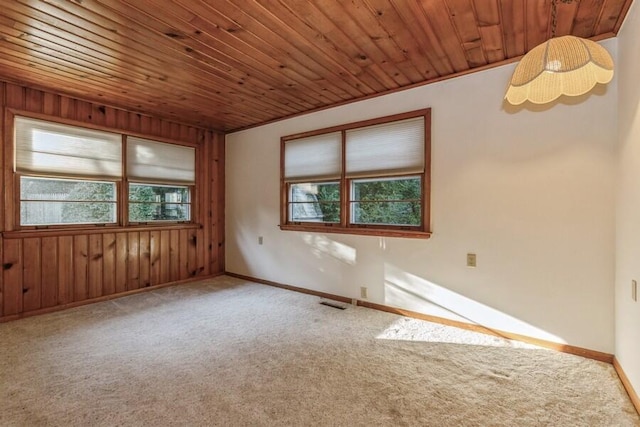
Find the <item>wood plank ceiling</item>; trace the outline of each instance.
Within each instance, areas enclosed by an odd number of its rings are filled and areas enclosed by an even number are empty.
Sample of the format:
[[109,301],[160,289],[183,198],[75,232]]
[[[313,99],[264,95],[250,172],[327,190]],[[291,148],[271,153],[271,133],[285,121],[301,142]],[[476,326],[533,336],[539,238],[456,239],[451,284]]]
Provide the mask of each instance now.
[[[232,131],[281,118],[480,69],[518,57],[551,36],[551,0],[134,0],[2,0],[0,11],[0,79],[55,91],[62,94],[222,131]],[[571,34],[596,40],[616,35],[633,0],[557,0],[557,35]]]

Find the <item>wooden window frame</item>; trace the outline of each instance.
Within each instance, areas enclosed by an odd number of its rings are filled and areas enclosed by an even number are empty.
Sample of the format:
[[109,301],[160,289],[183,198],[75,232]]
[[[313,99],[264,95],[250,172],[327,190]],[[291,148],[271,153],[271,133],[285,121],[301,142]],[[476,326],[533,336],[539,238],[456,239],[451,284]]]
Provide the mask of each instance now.
[[[11,109],[5,109],[5,123],[12,123],[5,130],[5,138],[12,143],[5,146],[5,164],[11,164],[10,168],[5,169],[6,184],[14,195],[7,194],[5,200],[11,200],[11,204],[7,208],[7,220],[12,219],[5,226],[6,232],[29,233],[69,231],[104,230],[116,231],[124,229],[186,228],[201,228],[201,218],[198,218],[199,206],[198,196],[199,190],[199,184],[198,180],[201,164],[198,160],[200,147],[196,144],[143,134],[123,131],[118,129],[95,125],[79,121],[59,118],[41,114]],[[21,207],[20,188],[20,177],[58,178],[92,182],[94,178],[52,176],[45,174],[26,174],[15,171],[15,144],[14,125],[16,116],[47,121],[53,123],[111,132],[121,135],[122,165],[122,175],[117,179],[99,179],[103,181],[114,182],[116,187],[116,223],[100,223],[84,224],[80,223],[35,225],[21,225],[20,214]],[[127,171],[126,143],[129,136],[148,139],[158,142],[195,148],[195,156],[194,171],[197,181],[192,185],[178,184],[189,188],[190,194],[190,221],[174,221],[164,220],[130,223],[128,218],[129,196],[129,182]]]
[[[282,137],[280,143],[280,229],[286,231],[293,231],[348,234],[388,237],[427,238],[431,237],[430,222],[430,205],[431,183],[430,171],[431,165],[431,108],[419,110],[331,127]],[[359,179],[345,177],[346,151],[346,132],[353,129],[394,122],[418,117],[422,117],[424,121],[424,172],[420,174],[376,176],[371,178],[386,178],[406,176],[420,176],[422,189],[421,208],[422,216],[420,226],[374,224],[359,224],[351,222],[351,205],[353,201],[351,195],[352,181]],[[333,132],[341,132],[341,147],[342,151],[340,185],[340,223],[304,222],[289,221],[289,204],[290,184],[285,178],[285,146],[286,142],[302,138],[310,137]],[[325,180],[310,180],[307,182],[325,182]]]
[[[148,182],[144,182],[131,180],[127,180],[126,185],[127,190],[126,199],[126,207],[127,211],[125,219],[128,224],[133,225],[141,225],[184,224],[189,224],[193,222],[193,218],[194,206],[193,199],[195,192],[195,185],[180,184],[172,182],[164,182],[160,181]],[[140,221],[132,221],[129,217],[129,208],[132,203],[129,199],[129,189],[131,184],[136,185],[163,186],[171,186],[187,188],[189,192],[189,203],[179,203],[189,206],[190,219],[185,221],[177,220],[164,220]],[[138,202],[134,202],[133,204],[140,203]],[[167,202],[159,202],[162,203],[169,203]]]

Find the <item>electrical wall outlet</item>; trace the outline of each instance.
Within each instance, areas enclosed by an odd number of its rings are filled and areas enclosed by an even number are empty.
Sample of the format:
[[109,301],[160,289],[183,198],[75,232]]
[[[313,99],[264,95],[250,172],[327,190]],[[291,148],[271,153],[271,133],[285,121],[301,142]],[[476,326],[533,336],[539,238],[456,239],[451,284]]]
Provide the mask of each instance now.
[[467,266],[470,267],[476,267],[477,263],[476,253],[467,253]]
[[261,245],[263,244],[263,236],[259,236],[258,239],[258,244]]
[[360,290],[360,297],[364,299],[366,299],[369,297],[367,296],[368,292],[367,287],[361,287]]
[[637,282],[636,280],[632,280],[632,287],[631,292],[632,300],[635,302],[637,302],[638,294],[637,286]]

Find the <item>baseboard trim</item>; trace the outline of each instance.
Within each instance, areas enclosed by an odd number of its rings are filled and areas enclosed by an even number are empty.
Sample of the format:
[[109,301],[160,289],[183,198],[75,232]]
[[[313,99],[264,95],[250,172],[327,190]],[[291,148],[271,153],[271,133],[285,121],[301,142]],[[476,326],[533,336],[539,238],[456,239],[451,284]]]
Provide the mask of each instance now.
[[613,362],[613,366],[619,377],[628,395],[638,414],[640,414],[640,398],[625,373],[617,358],[614,355]]
[[[481,325],[458,321],[412,311],[360,300],[356,302],[360,306],[427,321],[454,327],[531,344],[561,352],[575,355],[611,364],[614,363],[614,355],[598,351],[565,344],[558,343],[527,336],[489,328]],[[348,303],[352,303],[352,299],[347,297],[321,292],[253,277],[239,274],[227,271],[223,274],[233,277],[258,283],[338,301]]]
[[119,298],[168,287],[196,281],[209,279],[215,277],[226,274],[221,272],[205,276],[200,276],[166,283],[123,292],[95,298],[44,308],[27,312],[0,317],[0,323],[11,321],[34,316],[50,313],[67,309],[95,303],[102,302]]

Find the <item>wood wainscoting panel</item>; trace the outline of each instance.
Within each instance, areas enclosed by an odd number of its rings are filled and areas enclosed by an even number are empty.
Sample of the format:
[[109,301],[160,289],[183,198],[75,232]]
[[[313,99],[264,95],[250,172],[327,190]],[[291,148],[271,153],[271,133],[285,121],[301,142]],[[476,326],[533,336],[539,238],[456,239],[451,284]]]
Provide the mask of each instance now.
[[89,242],[88,261],[89,265],[88,278],[88,297],[89,299],[104,295],[103,284],[104,275],[103,274],[104,259],[103,248],[103,234],[93,234],[89,236]]
[[89,298],[88,285],[88,236],[85,234],[77,234],[73,236],[73,254],[74,288],[73,299],[75,301],[81,301]]
[[41,271],[41,259],[42,255],[40,238],[28,238],[23,240],[23,255],[23,269],[22,273],[23,279],[23,311],[29,311],[41,308],[41,286],[42,282]]
[[140,231],[139,256],[140,261],[139,266],[139,286],[142,288],[151,286],[150,279],[150,271],[151,267],[150,254],[151,249],[150,246],[150,231]]
[[58,281],[59,276],[58,271],[59,266],[58,259],[58,237],[43,237],[41,245],[42,256],[41,263],[41,283],[45,283],[47,285],[42,287],[42,297],[41,295],[42,308],[52,307],[57,305],[59,288]]
[[[0,208],[0,257],[4,266],[0,279],[0,321],[105,299],[195,278],[209,277],[223,273],[224,208],[224,135],[211,130],[165,120],[155,117],[71,98],[63,95],[0,81],[0,101],[4,110],[0,126],[0,160],[2,164]],[[191,202],[193,222],[182,224],[172,223],[129,225],[100,227],[92,226],[73,228],[58,227],[21,229],[19,223],[19,203],[13,161],[13,119],[15,114],[78,126],[82,126],[191,146],[196,149],[196,183]]]
[[114,233],[106,233],[102,235],[102,245],[103,281],[102,285],[103,295],[110,295],[116,293],[116,237]]
[[3,316],[18,314],[23,311],[23,300],[22,249],[22,240],[10,240],[4,239],[3,246]]
[[73,260],[73,236],[62,236],[57,237],[58,243],[58,305],[63,305],[73,302],[74,277]]

